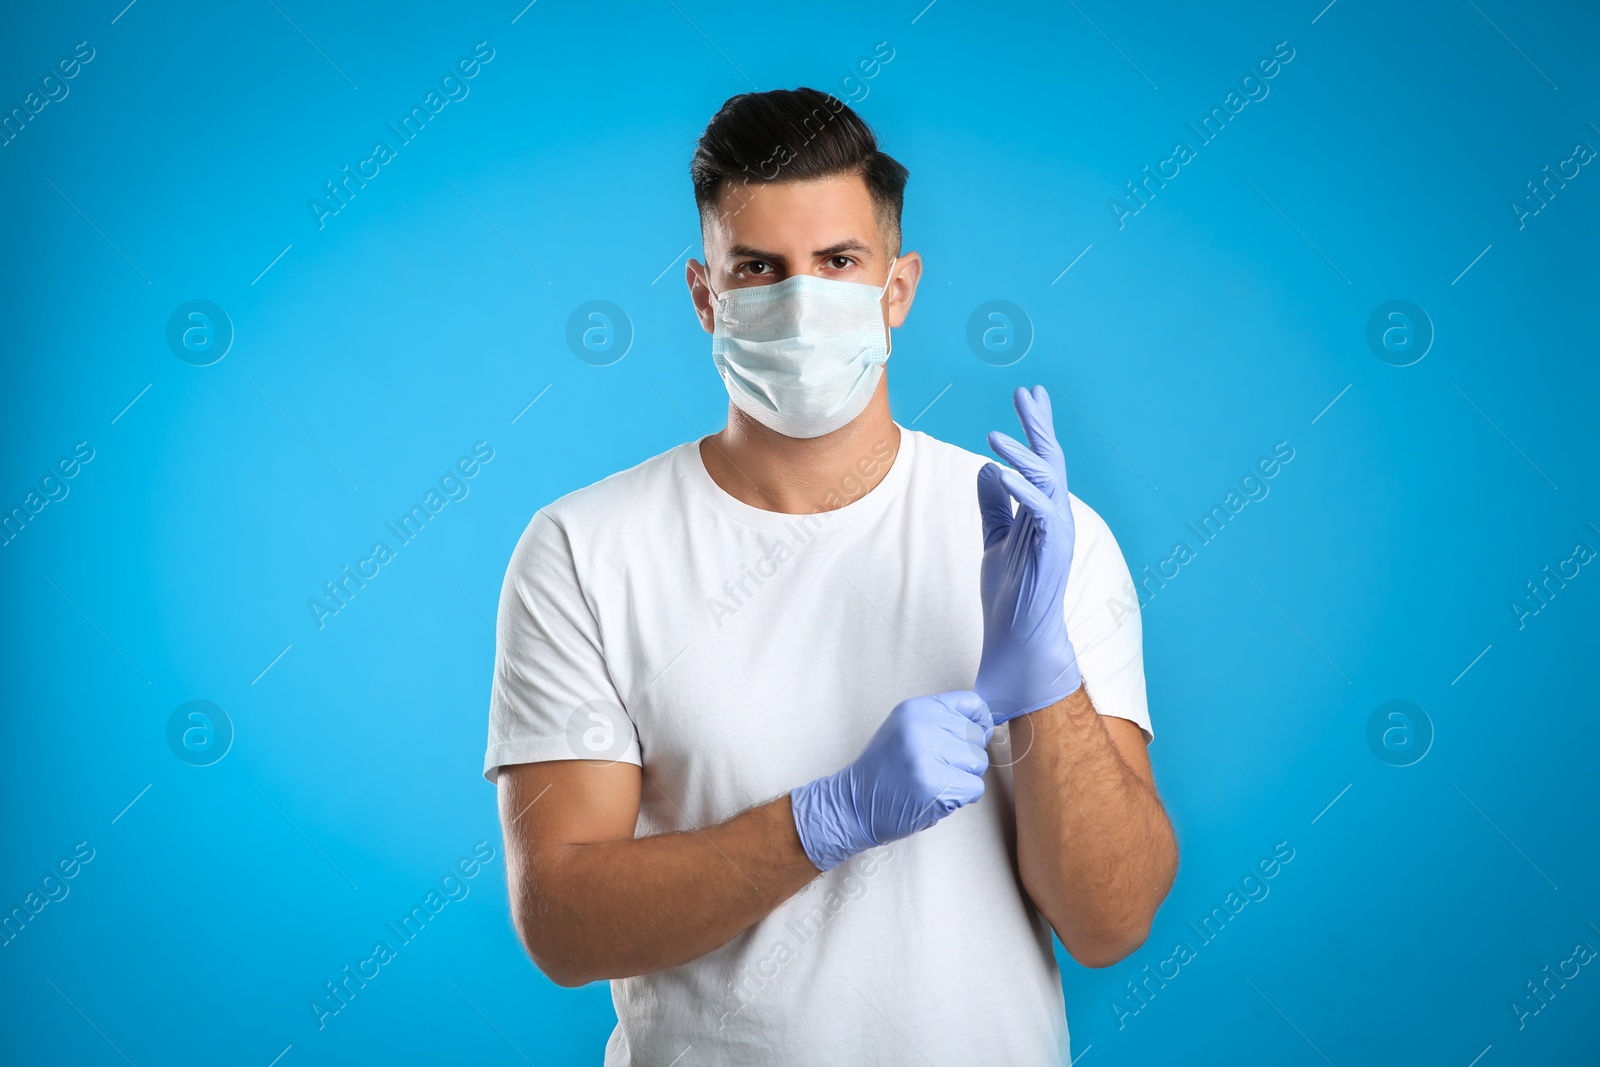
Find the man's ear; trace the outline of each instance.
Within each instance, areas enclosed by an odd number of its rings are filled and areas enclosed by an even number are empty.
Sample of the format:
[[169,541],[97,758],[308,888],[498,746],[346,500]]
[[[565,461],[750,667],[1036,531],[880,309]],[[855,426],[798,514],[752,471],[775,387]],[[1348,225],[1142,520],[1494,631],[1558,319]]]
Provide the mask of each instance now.
[[712,295],[707,283],[709,272],[706,266],[691,257],[686,261],[685,278],[696,314],[704,331],[713,334],[715,323],[712,300]]
[[888,327],[895,328],[901,326],[908,317],[922,273],[923,262],[918,252],[913,251],[901,254],[894,267],[894,276],[891,280],[885,302]]

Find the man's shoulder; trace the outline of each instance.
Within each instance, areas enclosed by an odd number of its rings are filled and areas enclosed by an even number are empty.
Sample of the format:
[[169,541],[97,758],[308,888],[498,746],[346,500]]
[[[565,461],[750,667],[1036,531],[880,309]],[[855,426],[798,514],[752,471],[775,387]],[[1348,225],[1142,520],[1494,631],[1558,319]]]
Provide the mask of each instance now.
[[917,465],[939,480],[966,474],[975,479],[978,471],[994,459],[972,451],[960,445],[931,435],[924,431],[906,430],[917,435]]
[[673,447],[590,484],[569,492],[538,509],[526,526],[522,540],[524,544],[557,541],[593,541],[608,531],[638,530],[659,521],[668,502],[679,495],[679,466],[684,450],[696,446],[697,442],[688,442]]

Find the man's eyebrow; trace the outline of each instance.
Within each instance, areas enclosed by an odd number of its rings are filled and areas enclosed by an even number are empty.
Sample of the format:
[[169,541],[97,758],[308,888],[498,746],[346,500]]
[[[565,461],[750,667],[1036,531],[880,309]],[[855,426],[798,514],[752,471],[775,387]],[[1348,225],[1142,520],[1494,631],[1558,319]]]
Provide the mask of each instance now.
[[[864,253],[869,257],[872,253],[871,247],[856,238],[847,238],[839,242],[813,252],[814,257],[826,257],[848,253]],[[759,249],[740,243],[734,243],[729,246],[729,254],[734,257],[755,259],[774,262],[785,262],[785,257],[780,254]]]

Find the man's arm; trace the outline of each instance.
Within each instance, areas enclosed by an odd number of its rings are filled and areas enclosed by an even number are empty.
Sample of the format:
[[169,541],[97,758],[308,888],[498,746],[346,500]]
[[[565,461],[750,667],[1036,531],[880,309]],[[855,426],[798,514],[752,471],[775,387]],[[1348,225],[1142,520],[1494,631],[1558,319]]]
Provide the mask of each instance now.
[[870,848],[926,829],[983,794],[991,725],[987,708],[975,692],[959,691],[909,698],[892,709],[855,761],[835,773],[805,783],[790,793],[708,828],[634,839],[641,798],[641,770],[636,764],[553,761],[501,767],[498,782],[513,920],[529,954],[546,974],[562,986],[636,975],[688,962],[721,946],[765,916],[819,874]]
[[990,703],[995,723],[1011,722],[1019,870],[1025,889],[1076,960],[1090,967],[1110,966],[1144,942],[1155,912],[1171,887],[1176,872],[1177,848],[1171,825],[1156,794],[1141,729],[1130,720],[1098,714],[1081,682],[1077,654],[1066,628],[1065,593],[1077,546],[1077,527],[1068,490],[1064,455],[1055,434],[1047,392],[1017,388],[1013,398],[1029,444],[995,431],[989,435],[990,446],[1015,469],[988,464],[979,472],[977,489],[986,546],[979,578],[984,600],[985,641],[975,689]]
[[1126,719],[1098,714],[1083,686],[1055,704],[1010,721],[1017,842],[1019,869],[1025,889],[1075,960],[1088,967],[1108,967],[1135,951],[1147,937],[1153,916],[1173,884],[1179,859],[1174,832],[1156,792],[1141,727]]
[[513,922],[527,951],[543,972],[559,985],[574,986],[597,980],[632,976],[681,964],[716,949],[765,916],[819,874],[801,845],[787,794],[706,829],[638,838],[633,836],[642,794],[640,768],[632,764],[561,760],[501,767],[498,790]]

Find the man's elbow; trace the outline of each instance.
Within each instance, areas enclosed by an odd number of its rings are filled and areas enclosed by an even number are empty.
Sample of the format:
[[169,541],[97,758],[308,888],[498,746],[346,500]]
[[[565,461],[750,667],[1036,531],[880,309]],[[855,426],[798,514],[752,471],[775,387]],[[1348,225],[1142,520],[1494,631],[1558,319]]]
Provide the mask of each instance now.
[[1151,931],[1156,905],[1147,911],[1116,916],[1086,914],[1069,901],[1030,894],[1037,908],[1053,930],[1068,954],[1082,966],[1097,969],[1109,967],[1128,957],[1144,945]]
[[588,984],[603,977],[592,973],[592,968],[569,947],[558,944],[541,925],[530,921],[526,913],[513,913],[513,924],[523,948],[539,971],[553,983],[564,988],[573,988]]
[[1094,936],[1081,936],[1074,938],[1071,942],[1063,941],[1063,946],[1076,962],[1087,968],[1100,969],[1112,966],[1136,952],[1147,940],[1150,929],[1149,923],[1116,931],[1099,932]]
[[524,936],[521,941],[531,960],[544,976],[559,987],[574,988],[599,980],[581,960],[573,958],[571,954],[553,950],[547,946],[541,946]]
[[539,962],[536,958],[535,963],[548,979],[558,986],[566,988],[575,988],[588,984],[595,979],[588,978],[576,969],[568,969]]

